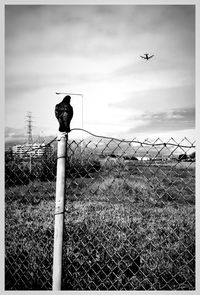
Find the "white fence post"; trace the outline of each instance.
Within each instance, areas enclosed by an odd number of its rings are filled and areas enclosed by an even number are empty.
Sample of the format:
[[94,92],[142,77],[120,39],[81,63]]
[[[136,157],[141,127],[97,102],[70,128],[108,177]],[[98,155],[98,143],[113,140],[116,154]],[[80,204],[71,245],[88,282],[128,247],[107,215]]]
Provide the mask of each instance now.
[[64,218],[65,196],[65,185],[66,179],[65,175],[66,169],[66,155],[67,157],[66,146],[68,137],[67,133],[63,133],[59,139],[58,138],[57,163],[56,189],[55,211],[54,236],[54,242],[53,265],[53,291],[61,290],[62,276],[62,256],[63,236]]

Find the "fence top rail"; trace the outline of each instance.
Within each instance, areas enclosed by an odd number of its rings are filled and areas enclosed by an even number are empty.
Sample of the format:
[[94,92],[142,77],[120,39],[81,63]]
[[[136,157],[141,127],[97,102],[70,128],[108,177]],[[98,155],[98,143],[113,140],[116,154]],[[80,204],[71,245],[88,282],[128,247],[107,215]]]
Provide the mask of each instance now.
[[[160,138],[157,138],[153,143],[148,141],[148,139],[144,140],[143,142],[138,140],[135,140],[135,138],[131,140],[121,139],[113,137],[105,136],[101,135],[97,135],[89,131],[82,128],[74,128],[70,130],[72,131],[83,131],[91,135],[91,136],[103,139],[108,139],[112,141],[113,140],[120,142],[133,143],[140,144],[142,147],[142,145],[153,146],[151,147],[158,146],[174,146],[182,148],[195,148],[195,140],[192,144],[186,137],[179,143],[177,143],[175,141],[172,137],[170,140],[173,140],[175,143],[167,142],[156,143],[156,141],[160,140]],[[48,146],[57,139],[57,136],[54,138],[49,142],[43,146],[37,147],[30,146],[30,148],[20,154],[26,154],[33,150],[35,150],[47,147]],[[186,140],[191,144],[189,145],[184,145],[180,143],[184,140]]]
[[[142,142],[134,139],[131,140],[121,139],[113,137],[98,135],[92,133],[84,129],[80,128],[74,128],[70,130],[73,131],[83,131],[95,137],[107,139],[118,141],[120,142],[135,143],[142,145],[145,144],[143,145],[155,146],[159,146],[163,145],[165,146],[169,145],[174,146],[186,148],[195,148],[195,141],[189,145],[183,145],[180,143],[172,143],[168,142],[156,143],[157,140],[159,140],[159,138],[153,143],[147,141],[147,139]],[[189,142],[189,140],[185,137],[182,141],[185,139],[186,140]],[[171,140],[173,140],[175,141],[172,137]]]

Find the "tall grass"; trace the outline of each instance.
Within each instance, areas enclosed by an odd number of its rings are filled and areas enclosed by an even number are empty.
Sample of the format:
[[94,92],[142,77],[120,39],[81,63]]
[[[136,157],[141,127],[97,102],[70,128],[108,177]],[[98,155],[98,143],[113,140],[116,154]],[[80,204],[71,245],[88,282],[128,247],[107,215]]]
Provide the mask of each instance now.
[[[194,169],[180,171],[180,168],[173,167],[162,167],[134,166],[130,169],[118,165],[116,170],[112,162],[112,169],[107,166],[86,176],[78,175],[78,168],[74,175],[67,178],[64,237],[63,256],[63,271],[62,290],[195,290],[195,206]],[[6,290],[49,290],[52,286],[52,262],[55,183],[50,181],[44,183],[33,181],[26,186],[15,186],[6,189],[6,212],[5,216],[6,232]]]

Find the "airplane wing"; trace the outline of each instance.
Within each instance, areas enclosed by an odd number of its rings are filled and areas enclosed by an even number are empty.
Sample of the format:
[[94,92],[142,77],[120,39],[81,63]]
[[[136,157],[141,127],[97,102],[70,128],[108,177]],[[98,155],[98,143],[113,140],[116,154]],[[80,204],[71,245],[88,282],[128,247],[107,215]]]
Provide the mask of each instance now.
[[151,58],[155,55],[152,55],[147,58]]
[[146,57],[142,56],[139,57],[146,59]]

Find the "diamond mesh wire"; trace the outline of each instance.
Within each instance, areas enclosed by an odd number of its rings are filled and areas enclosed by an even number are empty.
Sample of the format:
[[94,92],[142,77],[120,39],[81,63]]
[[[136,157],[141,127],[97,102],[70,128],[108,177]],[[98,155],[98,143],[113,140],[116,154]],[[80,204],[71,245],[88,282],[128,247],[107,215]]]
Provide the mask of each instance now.
[[[143,142],[93,137],[87,141],[69,141],[67,147],[66,188],[65,220],[64,225],[62,290],[195,290],[195,149],[194,143],[185,138],[180,143],[171,138],[168,142],[162,142],[161,138],[153,142],[147,140]],[[39,157],[19,157],[7,154],[5,167],[5,290],[51,290],[52,286],[53,243],[56,169],[56,153]]]

